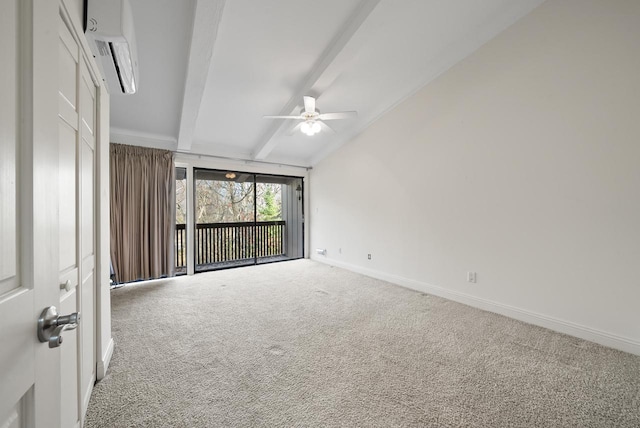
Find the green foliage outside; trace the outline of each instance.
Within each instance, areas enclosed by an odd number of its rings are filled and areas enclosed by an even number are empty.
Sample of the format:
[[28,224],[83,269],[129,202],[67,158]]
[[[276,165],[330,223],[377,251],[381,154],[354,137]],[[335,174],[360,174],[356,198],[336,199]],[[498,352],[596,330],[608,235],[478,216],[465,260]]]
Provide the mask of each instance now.
[[258,211],[258,221],[273,221],[281,219],[281,201],[276,202],[274,193],[272,190],[272,186],[266,187],[262,198],[263,200],[263,204]]

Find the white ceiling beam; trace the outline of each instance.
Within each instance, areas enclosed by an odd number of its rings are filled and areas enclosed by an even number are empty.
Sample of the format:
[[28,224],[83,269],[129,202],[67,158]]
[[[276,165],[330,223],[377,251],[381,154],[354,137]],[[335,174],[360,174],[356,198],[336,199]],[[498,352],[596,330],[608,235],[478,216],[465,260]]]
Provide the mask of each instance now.
[[114,127],[110,127],[110,137],[109,141],[114,143],[162,149],[166,150],[175,151],[177,146],[177,142],[175,137],[171,136],[135,131]]
[[[300,103],[304,95],[308,95],[308,91],[314,86],[337,57],[381,0],[362,0],[356,8],[345,24],[332,40],[320,56],[309,73],[294,93],[290,100],[283,108],[278,115],[289,115]],[[261,137],[258,144],[252,154],[252,159],[263,159],[268,156],[275,146],[277,142],[273,138],[280,128],[287,121],[275,121]]]
[[193,137],[205,87],[219,27],[226,0],[197,0],[195,11],[193,28],[187,70],[177,147],[178,151],[189,151],[192,145]]

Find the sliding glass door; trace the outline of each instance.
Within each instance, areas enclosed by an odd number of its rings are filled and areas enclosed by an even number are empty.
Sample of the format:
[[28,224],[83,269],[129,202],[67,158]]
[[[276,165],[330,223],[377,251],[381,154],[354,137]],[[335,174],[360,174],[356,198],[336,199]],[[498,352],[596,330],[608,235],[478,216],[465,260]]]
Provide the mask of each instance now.
[[175,241],[174,246],[175,268],[176,275],[182,275],[187,273],[187,236],[186,231],[187,209],[187,170],[183,167],[175,167],[175,201],[176,205],[175,216]]
[[225,171],[202,169],[194,169],[195,267],[196,272],[284,260],[303,257],[302,223],[302,178],[262,175],[232,171]]
[[303,257],[303,242],[302,233],[303,229],[302,212],[302,178],[268,175],[255,175],[256,189],[256,230],[258,246],[256,263],[262,263],[299,258]]

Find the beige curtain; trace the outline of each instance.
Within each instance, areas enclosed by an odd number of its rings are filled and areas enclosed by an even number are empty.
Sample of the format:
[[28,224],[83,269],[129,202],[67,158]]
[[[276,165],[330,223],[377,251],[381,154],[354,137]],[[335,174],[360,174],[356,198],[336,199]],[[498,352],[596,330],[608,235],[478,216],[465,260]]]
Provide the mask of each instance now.
[[169,151],[116,144],[110,144],[111,258],[117,282],[126,282],[142,279],[156,278],[174,275],[174,224],[175,208],[173,190],[175,183],[173,159],[173,153]]

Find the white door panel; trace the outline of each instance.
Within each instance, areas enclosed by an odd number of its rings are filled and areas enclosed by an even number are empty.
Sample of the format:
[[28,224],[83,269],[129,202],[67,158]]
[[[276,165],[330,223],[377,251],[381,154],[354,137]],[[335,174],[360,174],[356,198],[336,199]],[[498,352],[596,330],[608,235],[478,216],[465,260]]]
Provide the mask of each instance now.
[[[64,335],[64,344],[60,347],[61,357],[61,391],[77,391],[78,385],[78,340],[76,331],[67,331]],[[70,396],[62,395],[66,399],[61,400],[61,427],[74,427],[78,422],[78,400]],[[66,314],[78,311],[76,287],[74,287],[61,298],[60,307],[60,313]]]
[[36,321],[44,306],[59,305],[58,266],[58,197],[56,99],[54,90],[56,86],[58,53],[55,39],[50,38],[56,29],[58,10],[56,2],[37,0],[0,0],[0,126],[0,321],[5,333],[0,351],[0,427],[46,426],[54,428],[59,426],[60,351],[38,341],[36,335]]
[[70,280],[77,288],[73,298],[69,298],[65,310],[80,311],[82,318],[74,338],[64,352],[62,370],[63,377],[75,369],[72,381],[63,382],[61,392],[63,397],[76,397],[73,403],[63,408],[62,422],[64,426],[81,425],[96,378],[95,279],[95,175],[95,156],[96,86],[92,78],[79,44],[66,24],[61,21],[59,30],[60,62],[59,109],[60,127],[66,130],[61,133],[60,170],[66,170],[60,180],[61,193],[65,198],[65,205],[60,207],[61,219],[68,211],[69,215],[61,224],[61,235],[66,237],[67,248],[61,241],[60,251],[65,254],[65,263],[61,263],[60,281]]
[[[82,335],[82,340],[81,359],[82,363],[81,368],[81,381],[80,388],[82,412],[83,418],[88,407],[90,396],[96,379],[95,374],[96,367],[95,358],[95,327],[93,315],[83,318],[88,322],[83,322],[81,331]],[[94,288],[95,278],[92,270],[91,273],[84,281],[82,287],[82,305],[84,314],[90,313],[94,314],[95,297]]]
[[76,111],[77,103],[77,67],[79,56],[79,52],[78,45],[65,23],[61,20],[58,21],[60,42],[59,47],[59,92],[66,100],[71,107]]
[[0,375],[2,379],[0,386],[0,426],[6,422],[20,405],[23,399],[35,382],[34,372],[35,358],[34,351],[35,323],[31,316],[32,312],[24,309],[33,307],[33,290],[19,289],[4,295],[0,302],[0,320],[12,339],[0,348]]
[[18,148],[17,131],[17,113],[15,107],[17,100],[17,26],[14,20],[17,16],[16,0],[3,2],[3,12],[0,16],[0,52],[4,60],[0,63],[0,92],[2,100],[0,104],[0,172],[2,179],[0,183],[0,193],[2,197],[2,205],[0,205],[0,237],[2,237],[2,251],[0,259],[0,296],[17,287],[18,282],[17,277],[17,232],[18,228],[17,215],[16,157]]
[[[95,270],[96,142],[95,138],[97,89],[78,42],[83,36],[78,24],[68,27],[67,0],[0,0],[0,157],[0,321],[6,336],[0,349],[0,427],[81,427],[96,373]],[[63,345],[54,349],[36,339],[36,321],[43,308],[56,305],[59,314],[82,313],[79,329],[64,332]]]
[[82,224],[81,222],[82,256],[83,260],[94,255],[94,205],[94,157],[95,153],[92,146],[87,141],[84,137],[82,142],[81,175],[81,203],[80,201]]
[[80,326],[75,330],[65,332],[65,340],[61,352],[61,363],[60,368],[62,380],[60,394],[64,398],[61,409],[61,427],[73,427],[80,424],[79,369],[82,325],[88,320],[81,304],[80,274],[78,245],[80,238],[78,220],[80,215],[78,206],[79,190],[78,170],[80,160],[78,155],[79,139],[78,86],[79,74],[78,69],[79,47],[63,19],[59,19],[59,78],[58,96],[60,136],[59,141],[59,233],[60,263],[59,279],[60,285],[70,281],[71,288],[60,301],[60,313],[81,312]]
[[23,410],[24,406],[18,403],[14,408],[10,410],[7,418],[6,418],[2,427],[13,428],[21,428],[26,425],[25,421],[23,417]]
[[34,321],[32,317],[34,310],[34,293],[31,287],[25,286],[19,255],[22,247],[28,243],[21,243],[19,231],[22,225],[19,219],[19,205],[18,188],[22,185],[18,169],[18,154],[21,149],[20,133],[17,108],[20,104],[20,86],[19,74],[22,65],[19,60],[19,44],[22,37],[20,33],[18,0],[3,0],[0,18],[0,105],[0,192],[2,199],[0,210],[0,324],[9,337],[4,339],[0,352],[0,426],[20,427],[23,422],[23,409],[27,408],[29,392],[35,383],[34,367],[35,362]]
[[84,316],[82,326],[80,387],[82,418],[86,412],[91,394],[96,378],[96,339],[95,316],[96,312],[95,247],[95,198],[96,178],[95,167],[96,163],[95,138],[94,134],[96,113],[96,88],[88,70],[86,63],[83,59],[80,63],[80,142],[81,150],[80,173],[80,192],[79,207],[81,214],[81,223],[79,232],[81,239],[81,305]]
[[[77,227],[76,202],[77,193],[76,178],[76,171],[77,131],[64,119],[60,116],[59,141],[59,231],[60,235],[59,246],[60,259],[59,264],[60,273],[71,270],[75,270],[77,276],[77,254],[76,231]],[[77,277],[71,281],[77,285]],[[61,283],[65,282],[61,277]]]

